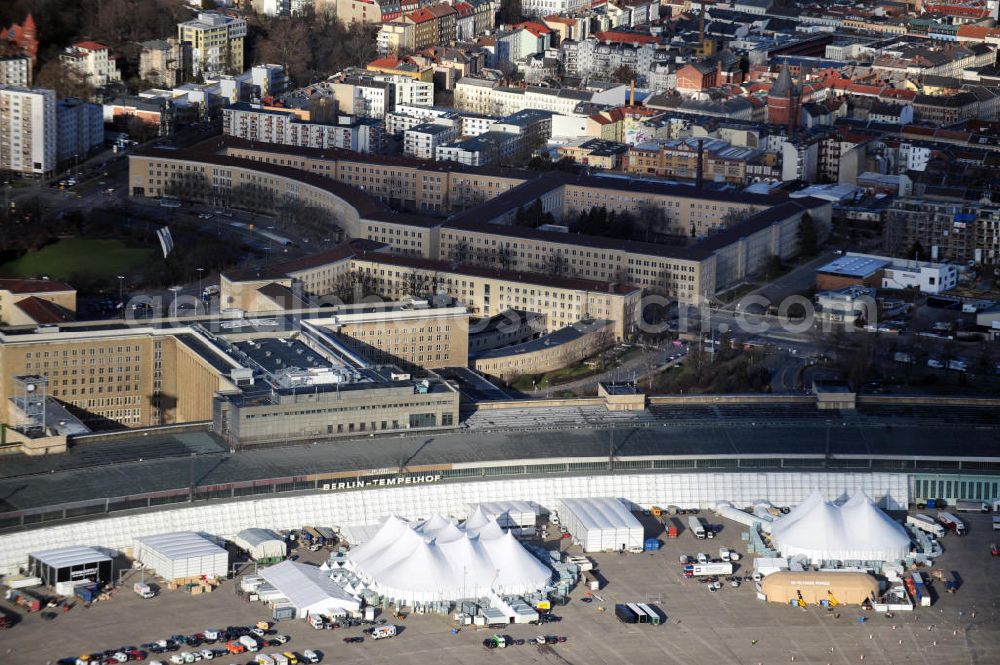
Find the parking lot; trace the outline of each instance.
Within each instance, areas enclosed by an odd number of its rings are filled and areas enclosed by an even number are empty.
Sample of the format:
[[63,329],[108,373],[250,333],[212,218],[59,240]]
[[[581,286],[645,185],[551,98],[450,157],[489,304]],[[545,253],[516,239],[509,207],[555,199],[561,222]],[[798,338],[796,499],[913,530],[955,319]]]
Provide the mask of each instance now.
[[[578,586],[569,605],[553,610],[563,621],[545,626],[512,626],[501,632],[525,640],[544,633],[566,636],[566,643],[541,647],[530,644],[486,651],[481,642],[494,631],[465,627],[454,635],[447,617],[411,615],[396,624],[402,629],[396,638],[345,645],[343,636],[361,636],[361,628],[314,631],[303,620],[281,622],[277,630],[292,637],[285,647],[269,651],[314,649],[323,652],[323,662],[372,663],[422,662],[468,664],[473,658],[516,663],[673,663],[680,664],[851,663],[865,662],[934,665],[995,662],[1000,642],[996,572],[1000,562],[991,558],[987,547],[994,539],[987,515],[969,515],[970,534],[964,538],[946,537],[940,567],[959,572],[964,583],[956,594],[936,594],[940,586],[932,587],[935,605],[891,618],[854,608],[838,607],[839,615],[814,606],[804,610],[757,601],[752,582],[710,594],[703,583],[681,577],[678,556],[703,551],[714,556],[722,545],[744,553],[739,526],[727,521],[717,539],[697,541],[686,531],[655,553],[591,555],[603,584],[593,603],[582,603],[585,590]],[[127,589],[85,610],[81,605],[46,622],[37,613],[24,616],[20,624],[0,634],[0,661],[6,665],[55,663],[63,657],[126,645],[137,645],[176,634],[200,632],[207,628],[250,624],[269,617],[263,605],[238,599],[231,581],[213,593],[197,596],[167,591],[152,600],[143,600]],[[656,605],[667,618],[663,626],[621,625],[612,614],[615,602],[647,602]],[[246,656],[216,659],[224,665],[250,661]],[[752,570],[752,560],[744,555],[738,575]]]

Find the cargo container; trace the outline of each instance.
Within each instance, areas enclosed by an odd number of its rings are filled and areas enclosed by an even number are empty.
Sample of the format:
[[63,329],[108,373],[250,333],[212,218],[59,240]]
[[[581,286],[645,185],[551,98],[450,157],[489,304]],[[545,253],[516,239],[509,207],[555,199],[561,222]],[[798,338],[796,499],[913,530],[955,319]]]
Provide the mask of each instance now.
[[635,624],[639,622],[639,616],[629,605],[623,604],[615,604],[615,615],[621,623]]
[[8,601],[14,604],[24,608],[29,612],[39,611],[42,607],[42,602],[39,598],[28,592],[22,589],[9,589],[5,596]]
[[929,607],[931,604],[931,599],[926,585],[923,580],[922,576],[915,571],[912,575],[914,591],[914,598],[915,604],[925,607]]
[[645,623],[652,625],[660,625],[662,618],[658,610],[653,606],[643,603],[639,603],[635,605],[645,614],[646,618]]
[[683,570],[685,577],[725,575],[729,575],[733,573],[733,564],[725,561],[724,563],[716,563],[694,564],[685,566]]
[[99,594],[99,587],[95,584],[78,585],[74,589],[74,595],[87,603],[93,602]]
[[690,516],[688,519],[688,527],[697,539],[706,539],[706,531],[700,519],[695,516]]
[[990,511],[990,507],[988,503],[982,501],[968,500],[958,500],[955,504],[956,511],[963,512],[977,512],[986,513]]
[[950,513],[946,512],[938,512],[937,517],[937,521],[947,529],[960,536],[965,535],[965,526],[963,522]]
[[920,530],[940,538],[944,537],[946,533],[945,527],[941,524],[937,523],[934,519],[927,515],[921,514],[907,516],[906,524]]

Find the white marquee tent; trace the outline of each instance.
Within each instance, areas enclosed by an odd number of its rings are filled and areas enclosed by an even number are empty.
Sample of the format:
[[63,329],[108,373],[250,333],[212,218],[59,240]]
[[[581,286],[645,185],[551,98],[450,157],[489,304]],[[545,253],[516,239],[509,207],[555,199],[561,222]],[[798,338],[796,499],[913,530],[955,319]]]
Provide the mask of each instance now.
[[135,558],[145,566],[154,569],[159,576],[167,580],[200,577],[225,577],[228,573],[228,552],[204,536],[193,532],[176,532],[137,538],[135,542]]
[[311,614],[340,614],[344,611],[357,612],[360,608],[360,600],[332,580],[329,571],[315,566],[289,561],[261,569],[259,574],[296,608],[297,617],[305,617]]
[[581,545],[585,552],[592,552],[642,549],[643,545],[644,529],[621,500],[614,498],[562,498],[560,502],[559,518],[568,531]]
[[423,522],[411,524],[391,515],[372,538],[348,553],[348,566],[377,592],[398,603],[407,604],[457,600],[487,596],[492,592],[515,595],[537,591],[546,587],[551,579],[551,570],[526,551],[518,541],[480,511],[476,511],[463,526],[437,514]]
[[772,524],[772,537],[776,548],[786,557],[804,555],[814,562],[825,561],[893,561],[905,558],[910,552],[910,539],[903,527],[888,516],[862,491],[854,494],[848,501],[841,505],[826,501],[819,491],[815,491],[787,515]]
[[286,558],[287,552],[287,543],[276,533],[268,529],[258,528],[250,528],[240,531],[233,539],[233,543],[240,548],[248,553],[253,560],[260,562],[275,561]]
[[510,500],[512,501],[497,501],[469,504],[469,515],[474,514],[478,508],[488,517],[494,517],[502,527],[534,527],[542,510],[538,504],[532,501]]

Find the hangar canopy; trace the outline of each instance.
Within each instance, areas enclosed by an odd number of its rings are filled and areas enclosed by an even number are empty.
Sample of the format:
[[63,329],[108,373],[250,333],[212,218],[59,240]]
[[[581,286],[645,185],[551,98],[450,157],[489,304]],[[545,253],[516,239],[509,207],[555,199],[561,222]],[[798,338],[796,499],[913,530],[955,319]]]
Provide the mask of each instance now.
[[228,573],[228,552],[204,536],[193,532],[177,532],[136,538],[135,558],[146,566],[154,569],[158,575],[167,580],[173,580],[200,577],[225,577]]
[[460,526],[439,514],[423,522],[411,524],[391,515],[372,538],[348,553],[348,566],[377,592],[398,603],[411,604],[485,597],[492,593],[518,595],[536,591],[547,587],[552,572],[537,559],[525,550],[512,534],[504,532],[495,521],[479,513],[471,524]]
[[910,538],[902,526],[890,518],[863,492],[857,493],[842,505],[826,501],[819,492],[815,491],[787,515],[775,521],[772,526],[772,536],[775,547],[786,557],[805,555],[811,562],[828,561],[894,561],[903,559],[910,553]]
[[644,533],[642,525],[618,498],[562,498],[560,504],[559,517],[562,523],[580,544],[585,552],[629,550],[642,550]]
[[304,617],[311,614],[338,614],[346,611],[357,612],[360,608],[360,601],[332,580],[329,572],[311,565],[290,561],[286,561],[263,569],[258,573],[294,606],[299,617]]
[[93,548],[82,546],[71,546],[62,548],[29,553],[29,569],[31,574],[42,579],[44,584],[54,586],[59,582],[87,579],[97,582],[112,582],[112,559],[107,555]]
[[255,562],[276,562],[285,558],[287,553],[287,544],[279,535],[269,529],[257,528],[250,528],[240,531],[233,539],[233,543],[248,553]]
[[787,603],[798,598],[800,593],[804,602],[811,605],[818,604],[823,600],[831,601],[831,597],[841,604],[862,604],[866,599],[877,598],[878,581],[870,575],[858,572],[802,572],[780,571],[766,576],[762,581],[762,591],[769,602]]

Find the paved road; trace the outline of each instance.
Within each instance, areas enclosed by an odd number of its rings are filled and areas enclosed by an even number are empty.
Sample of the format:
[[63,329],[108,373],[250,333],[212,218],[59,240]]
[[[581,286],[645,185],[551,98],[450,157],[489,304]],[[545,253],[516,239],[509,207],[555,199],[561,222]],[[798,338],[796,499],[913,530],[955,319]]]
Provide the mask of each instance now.
[[577,392],[591,390],[596,393],[596,387],[598,383],[606,381],[638,381],[647,377],[655,370],[664,367],[663,361],[666,351],[659,349],[645,352],[626,361],[619,366],[601,373],[576,380],[528,392],[527,396],[533,398],[543,398],[552,396],[565,391]]
[[726,304],[721,308],[732,310],[741,299],[751,296],[761,296],[769,300],[771,304],[779,304],[781,300],[791,295],[800,293],[809,289],[815,282],[815,272],[817,268],[831,261],[836,255],[832,252],[825,252],[808,262],[798,266],[779,278],[763,285],[749,292],[735,302]]

